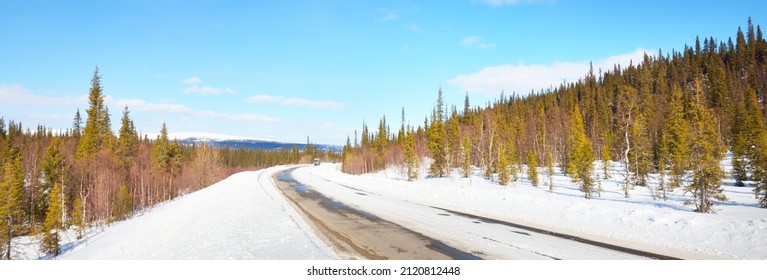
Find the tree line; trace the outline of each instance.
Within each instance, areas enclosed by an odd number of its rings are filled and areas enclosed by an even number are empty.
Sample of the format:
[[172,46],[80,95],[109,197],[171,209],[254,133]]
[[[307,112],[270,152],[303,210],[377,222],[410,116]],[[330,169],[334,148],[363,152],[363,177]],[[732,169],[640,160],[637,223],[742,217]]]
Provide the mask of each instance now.
[[72,128],[57,133],[39,124],[35,130],[23,129],[22,124],[0,118],[0,223],[0,259],[12,259],[19,255],[14,237],[26,235],[39,235],[41,252],[55,256],[60,253],[60,231],[70,228],[74,229],[78,239],[83,238],[89,227],[125,219],[135,212],[150,208],[156,204],[205,187],[236,172],[283,164],[309,162],[316,156],[331,158],[333,153],[326,155],[308,148],[303,151],[296,149],[275,151],[221,148],[213,148],[206,144],[181,145],[177,140],[169,139],[167,126],[163,125],[157,138],[139,137],[127,107],[123,110],[118,133],[112,132],[109,110],[105,104],[99,69],[96,67],[92,77],[88,100],[89,104],[84,122],[79,110],[75,113]]
[[[409,180],[418,178],[419,164],[429,164],[428,177],[445,177],[457,169],[463,177],[469,177],[472,168],[480,168],[485,177],[505,186],[525,173],[533,185],[540,185],[538,168],[542,168],[550,191],[556,191],[551,179],[555,163],[580,186],[585,198],[592,198],[601,194],[600,178],[608,179],[611,162],[618,161],[627,166],[622,175],[624,196],[629,197],[636,186],[644,186],[656,199],[667,199],[674,190],[681,189],[693,198],[688,203],[699,212],[713,212],[713,200],[726,201],[720,185],[725,174],[719,163],[727,151],[733,152],[733,174],[739,185],[752,185],[760,207],[767,208],[767,133],[764,108],[767,101],[767,44],[759,26],[754,26],[749,18],[746,31],[738,29],[734,40],[718,41],[714,38],[696,38],[695,44],[669,53],[645,54],[642,61],[632,61],[628,66],[614,65],[612,69],[590,69],[580,80],[523,95],[501,93],[501,97],[483,106],[471,106],[468,94],[461,109],[444,104],[441,88],[431,114],[417,128],[407,123],[402,108],[402,126],[394,134],[384,116],[379,122],[378,129],[372,133],[364,122],[360,140],[355,132],[353,143],[349,137],[343,151],[343,172],[356,174],[375,171],[391,165],[405,166]],[[658,179],[659,184],[648,184],[651,175]]]

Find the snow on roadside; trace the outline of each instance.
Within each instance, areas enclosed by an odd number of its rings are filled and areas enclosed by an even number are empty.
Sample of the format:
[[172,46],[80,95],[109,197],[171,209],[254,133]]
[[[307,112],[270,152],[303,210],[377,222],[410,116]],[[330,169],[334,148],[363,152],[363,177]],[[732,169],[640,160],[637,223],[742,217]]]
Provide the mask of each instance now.
[[66,250],[58,259],[270,259],[291,260],[314,259],[337,259],[335,253],[313,234],[311,229],[279,193],[271,178],[272,174],[287,167],[277,167],[259,171],[238,173],[209,187],[160,205],[140,216],[108,226],[101,231],[89,235],[87,240],[63,245]]
[[[311,176],[296,177],[306,185],[320,184],[322,180],[328,180],[382,195],[423,204],[495,218],[616,244],[684,258],[707,259],[767,259],[767,209],[758,209],[751,187],[735,187],[729,179],[724,181],[725,193],[731,201],[714,204],[719,214],[703,214],[693,212],[691,207],[682,205],[684,201],[691,198],[678,189],[668,201],[653,200],[648,189],[639,186],[631,191],[631,198],[624,198],[621,186],[622,180],[618,170],[612,170],[612,179],[602,180],[603,194],[598,198],[586,200],[570,178],[562,175],[554,175],[555,192],[550,194],[547,184],[548,178],[541,174],[539,187],[533,186],[524,174],[512,185],[504,187],[475,175],[470,178],[440,178],[422,179],[411,182],[404,180],[400,168],[394,167],[373,174],[349,175],[338,171],[340,165],[325,164],[318,167],[305,168]],[[620,165],[613,163],[614,169]]]

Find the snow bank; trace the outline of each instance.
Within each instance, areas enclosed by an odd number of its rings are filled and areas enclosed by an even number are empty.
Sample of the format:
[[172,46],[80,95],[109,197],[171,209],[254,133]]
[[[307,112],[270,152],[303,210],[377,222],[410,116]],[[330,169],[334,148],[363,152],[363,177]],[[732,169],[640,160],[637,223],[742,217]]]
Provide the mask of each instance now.
[[308,259],[335,259],[337,255],[313,234],[310,228],[277,191],[270,176],[286,167],[277,167],[259,171],[238,173],[209,187],[156,207],[144,215],[112,225],[89,237],[87,241],[64,245],[65,248],[75,246],[62,254],[60,259],[276,259],[285,260]]

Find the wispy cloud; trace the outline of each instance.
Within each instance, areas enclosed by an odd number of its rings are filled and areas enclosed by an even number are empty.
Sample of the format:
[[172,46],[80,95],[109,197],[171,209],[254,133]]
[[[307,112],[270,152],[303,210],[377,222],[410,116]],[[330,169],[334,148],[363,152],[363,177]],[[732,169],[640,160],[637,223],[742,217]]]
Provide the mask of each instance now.
[[343,103],[332,101],[317,101],[294,97],[288,97],[265,95],[255,95],[247,98],[246,99],[247,102],[256,103],[270,103],[282,105],[302,107],[308,107],[320,109],[341,109],[346,105]]
[[17,84],[4,85],[0,83],[0,103],[5,105],[24,106],[35,106],[39,107],[44,106],[57,106],[78,104],[79,102],[87,100],[86,96],[74,97],[63,97],[40,95],[32,93],[21,85]]
[[387,9],[381,8],[382,9],[378,9],[379,17],[379,21],[386,22],[394,21],[398,19],[399,19],[399,15]]
[[205,95],[219,95],[224,93],[229,94],[233,94],[237,92],[233,89],[228,87],[224,88],[205,86],[191,85],[193,86],[187,87],[184,91],[184,92],[189,93],[193,93]]
[[191,93],[205,95],[235,94],[237,90],[227,87],[221,87],[201,86],[202,80],[196,76],[192,76],[184,80],[181,82],[189,86],[183,90],[186,93]]
[[482,38],[477,36],[468,36],[470,37],[466,37],[461,40],[460,45],[464,47],[475,47],[481,49],[495,48],[496,46],[495,44],[489,43],[484,42]]
[[182,81],[185,84],[194,85],[199,84],[202,82],[200,78],[195,76],[192,76]]
[[421,27],[414,23],[408,23],[407,25],[407,29],[412,32],[416,32],[417,33],[425,31],[421,28]]
[[[551,64],[538,64],[528,65],[521,63],[495,66],[490,66],[471,74],[459,75],[448,82],[456,85],[464,91],[492,96],[498,95],[504,90],[508,95],[512,92],[524,95],[528,94],[532,90],[539,90],[558,85],[565,81],[575,81],[583,77],[589,69],[589,62],[558,62]],[[594,70],[600,69],[607,70],[618,64],[627,66],[631,60],[636,64],[641,61],[645,53],[651,53],[640,48],[630,53],[617,55],[600,60],[593,61]]]
[[495,7],[509,6],[513,6],[521,4],[525,4],[548,3],[552,3],[556,1],[554,0],[473,0],[473,2],[476,2],[490,6]]
[[154,103],[139,99],[122,99],[111,101],[111,97],[106,103],[119,106],[120,108],[128,106],[131,111],[138,112],[142,112],[162,114],[173,114],[188,118],[199,119],[208,119],[213,118],[228,121],[233,121],[253,123],[276,123],[280,120],[267,116],[250,114],[227,114],[210,111],[198,111],[181,104],[169,103]]

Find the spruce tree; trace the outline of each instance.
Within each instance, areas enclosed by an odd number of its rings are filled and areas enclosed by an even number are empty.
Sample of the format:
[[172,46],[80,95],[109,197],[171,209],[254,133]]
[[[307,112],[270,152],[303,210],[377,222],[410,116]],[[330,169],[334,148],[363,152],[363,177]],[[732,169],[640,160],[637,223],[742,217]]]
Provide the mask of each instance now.
[[594,158],[593,153],[593,149],[590,141],[587,137],[585,131],[583,118],[578,107],[579,106],[574,106],[572,117],[573,145],[571,157],[575,170],[575,178],[580,184],[580,189],[584,194],[585,198],[591,199],[596,191],[594,188],[594,180],[592,176]]
[[528,156],[528,177],[531,182],[533,186],[538,186],[538,181],[537,160],[534,153],[531,151],[529,151]]
[[42,252],[52,254],[56,257],[60,252],[59,243],[60,239],[59,235],[59,231],[62,227],[62,193],[61,186],[58,182],[54,184],[49,200],[46,217],[44,222],[42,243],[40,248]]
[[511,179],[511,172],[510,167],[511,163],[507,154],[506,147],[502,145],[499,148],[498,154],[497,165],[498,181],[500,185],[504,186],[508,185],[508,184]]
[[119,189],[114,203],[113,212],[116,220],[121,220],[126,218],[133,210],[133,202],[131,193],[128,188],[127,184],[123,184]]
[[12,240],[14,236],[21,232],[25,220],[25,206],[24,200],[25,194],[24,171],[22,163],[22,158],[18,149],[13,144],[13,139],[9,139],[4,158],[2,177],[0,177],[0,250],[0,259],[11,259],[13,250]]
[[692,126],[692,141],[691,151],[692,181],[689,185],[685,187],[685,193],[691,193],[694,199],[685,203],[695,205],[695,212],[710,213],[716,212],[713,208],[713,200],[726,201],[727,199],[720,185],[722,178],[724,174],[719,163],[725,151],[724,146],[721,142],[717,126],[718,121],[714,115],[713,110],[710,109],[702,102],[700,80],[696,80],[694,99],[694,103],[690,113]]
[[418,178],[419,165],[419,161],[417,156],[415,152],[415,137],[411,127],[405,134],[404,145],[403,149],[404,149],[405,158],[407,166],[408,182]]
[[674,85],[671,91],[671,97],[669,101],[669,111],[666,117],[664,132],[667,136],[670,159],[670,173],[671,177],[670,188],[677,188],[682,186],[685,173],[690,164],[690,140],[691,130],[690,125],[685,115],[681,89]]
[[605,133],[605,137],[603,139],[603,143],[600,155],[601,156],[603,171],[603,179],[608,180],[606,179],[610,179],[609,172],[610,168],[610,161],[611,157],[610,152],[610,148],[609,143],[611,142],[611,138],[609,133]]
[[56,183],[62,183],[62,180],[65,174],[63,169],[64,163],[63,155],[59,149],[59,138],[53,138],[48,147],[46,148],[42,164],[43,179],[39,186],[41,190],[41,200],[38,204],[42,210],[44,215],[40,216],[45,220],[46,214],[49,209],[48,203],[51,201],[48,197]]
[[78,143],[76,154],[78,158],[92,158],[104,144],[108,144],[107,133],[112,133],[109,127],[108,114],[104,102],[104,95],[102,91],[101,81],[98,66],[94,72],[89,93],[89,107],[86,112],[87,116],[86,124],[81,138]]
[[746,103],[745,120],[740,137],[745,138],[745,155],[748,159],[748,170],[751,170],[752,178],[756,185],[754,190],[756,198],[759,199],[759,205],[763,208],[767,208],[767,127],[763,120],[760,108],[761,107],[753,88],[749,87],[746,92]]
[[77,110],[73,121],[72,134],[76,139],[80,139],[82,132],[82,120],[79,108]]
[[88,223],[83,202],[79,196],[75,198],[73,203],[71,219],[72,220],[72,224],[75,228],[77,234],[76,237],[78,240],[83,238],[85,231],[88,226]]
[[437,103],[432,114],[432,121],[427,131],[427,146],[432,155],[433,161],[429,169],[429,174],[433,177],[445,177],[448,173],[447,171],[448,167],[446,145],[446,133],[444,125],[444,104],[441,87],[438,93],[438,99]]
[[124,109],[119,132],[119,137],[116,149],[116,153],[121,167],[126,178],[131,166],[138,151],[139,141],[139,137],[132,120],[130,118],[127,105]]
[[152,154],[154,167],[166,178],[167,183],[164,183],[163,194],[165,199],[170,199],[174,198],[176,194],[173,183],[173,178],[176,176],[180,169],[180,164],[181,148],[177,141],[170,142],[168,135],[167,127],[164,122],[162,128],[153,146]]

